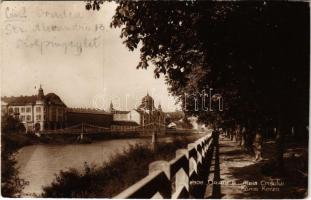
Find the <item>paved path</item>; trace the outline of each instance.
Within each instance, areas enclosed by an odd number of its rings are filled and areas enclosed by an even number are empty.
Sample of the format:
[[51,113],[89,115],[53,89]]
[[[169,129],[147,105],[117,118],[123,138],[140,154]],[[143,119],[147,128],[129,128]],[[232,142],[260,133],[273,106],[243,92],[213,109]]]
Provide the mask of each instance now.
[[[293,183],[296,175],[290,178],[289,177],[288,173],[284,176],[286,180],[282,178],[278,178],[269,174],[278,170],[270,167],[266,164],[267,158],[260,162],[253,162],[254,157],[253,157],[243,152],[236,142],[232,141],[220,135],[219,142],[219,148],[218,146],[219,153],[217,153],[217,146],[215,152],[215,160],[212,161],[211,169],[211,173],[208,180],[215,182],[207,187],[204,198],[221,198],[228,199],[259,198],[296,198],[301,196],[304,192],[300,191],[302,184]],[[272,144],[265,144],[266,152],[264,152],[263,157],[266,158],[271,157],[275,148]],[[219,161],[217,161],[217,154],[219,154]],[[277,185],[270,185],[271,183]]]
[[[215,174],[211,174],[209,178],[209,182],[213,181],[214,189],[216,184],[220,184],[216,187],[218,191],[212,195],[213,186],[210,185],[207,189],[204,197],[207,198],[241,198],[241,194],[243,191],[239,183],[243,182],[238,177],[234,176],[234,170],[237,168],[242,168],[254,164],[252,157],[247,155],[243,153],[239,147],[237,147],[236,142],[231,141],[227,138],[220,136],[219,141],[219,168],[220,170],[218,178],[217,175],[217,161],[213,160],[211,167],[211,171],[216,173]],[[217,155],[214,156],[217,157]]]
[[[241,193],[243,193],[242,189],[240,185],[235,185],[244,182],[234,175],[234,170],[238,168],[242,168],[254,164],[252,156],[245,155],[237,145],[236,142],[231,141],[227,138],[220,136],[219,141],[219,157],[220,179],[220,183],[218,179],[220,186],[220,194],[215,194],[220,198],[232,198],[241,197]],[[214,182],[213,184],[218,184]]]

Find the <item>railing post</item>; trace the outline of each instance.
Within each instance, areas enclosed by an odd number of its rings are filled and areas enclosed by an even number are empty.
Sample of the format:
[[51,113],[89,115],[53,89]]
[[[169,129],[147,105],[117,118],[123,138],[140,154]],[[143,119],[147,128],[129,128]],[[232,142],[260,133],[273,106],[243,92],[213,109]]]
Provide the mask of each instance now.
[[[192,171],[195,171],[197,174],[197,159],[194,159],[195,162],[192,161],[190,155],[189,156],[189,176],[191,175]],[[195,148],[196,144],[195,143],[191,143],[186,147],[188,147],[188,151],[193,148]]]
[[186,165],[186,169],[182,170],[180,170],[176,173],[175,178],[175,183],[176,191],[180,188],[184,186],[188,191],[189,192],[189,159],[188,150],[186,149],[179,149],[177,150],[176,151],[176,157],[178,157],[182,155],[185,155],[188,161],[187,161]]
[[157,151],[157,143],[158,143],[157,139],[157,135],[156,131],[153,131],[152,136],[152,151],[155,152]]
[[170,180],[170,170],[169,166],[170,168],[169,162],[162,160],[158,160],[160,161],[155,161],[149,164],[149,174],[158,170],[160,170],[164,171],[164,172],[169,180]]
[[[165,174],[168,180],[168,183],[165,183],[165,182],[158,186],[159,188],[159,189],[155,195],[154,197],[158,199],[159,198],[158,193],[164,198],[166,199],[171,198],[172,194],[171,181],[170,166],[169,162],[161,160],[160,161],[156,161],[149,164],[149,174],[150,174],[156,171],[163,171]],[[171,187],[168,187],[169,186]]]
[[196,147],[195,147],[197,151],[197,165],[202,164],[203,159],[202,154],[202,148],[201,141],[199,141],[196,143]]

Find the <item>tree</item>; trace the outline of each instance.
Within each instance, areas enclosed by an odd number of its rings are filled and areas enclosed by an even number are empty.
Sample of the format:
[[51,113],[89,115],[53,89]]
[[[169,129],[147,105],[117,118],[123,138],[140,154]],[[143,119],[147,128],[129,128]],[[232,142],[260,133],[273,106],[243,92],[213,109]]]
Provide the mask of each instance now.
[[[23,184],[22,180],[18,177],[18,172],[15,167],[16,166],[16,162],[13,156],[12,155],[13,152],[7,150],[4,146],[4,142],[2,140],[2,145],[1,158],[1,192],[3,197],[18,197],[23,188]],[[2,137],[2,139],[3,140],[7,139],[4,137]]]
[[15,197],[19,196],[24,186],[23,180],[18,177],[18,172],[16,168],[16,161],[13,155],[16,151],[16,144],[8,137],[13,133],[24,132],[25,128],[23,124],[17,119],[9,115],[6,114],[1,117],[1,190],[2,196],[7,197]]
[[[309,10],[308,3],[298,2],[228,2],[176,1],[164,2],[120,1],[110,26],[121,28],[121,37],[130,51],[140,47],[141,56],[137,68],[146,68],[151,65],[155,67],[154,73],[156,77],[164,75],[173,95],[177,96],[182,105],[191,108],[184,112],[189,116],[198,116],[198,120],[208,123],[220,119],[230,121],[230,124],[246,124],[249,129],[268,125],[278,128],[279,156],[279,165],[282,166],[283,144],[283,136],[288,130],[289,126],[304,127],[308,124],[309,68]],[[224,97],[224,113],[207,112],[195,109],[196,105],[202,108],[202,102],[195,99],[203,96],[201,92],[208,89],[213,88]],[[192,101],[185,101],[184,94],[190,94],[195,97]]]
[[6,114],[1,117],[1,132],[4,133],[10,133],[23,132],[25,131],[25,127],[20,121],[20,120],[10,115]]

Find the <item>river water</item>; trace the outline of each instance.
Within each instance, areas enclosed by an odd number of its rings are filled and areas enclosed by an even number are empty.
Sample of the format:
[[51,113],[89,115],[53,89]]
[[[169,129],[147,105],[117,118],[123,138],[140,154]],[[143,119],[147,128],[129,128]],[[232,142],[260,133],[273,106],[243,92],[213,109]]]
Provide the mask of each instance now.
[[[22,190],[26,196],[33,196],[29,194],[40,194],[42,191],[42,186],[48,186],[54,179],[56,174],[58,174],[60,170],[64,170],[72,168],[82,169],[86,161],[89,164],[101,165],[104,162],[109,162],[110,159],[118,153],[121,153],[131,145],[140,144],[146,144],[151,143],[151,138],[138,138],[134,139],[120,139],[94,142],[90,144],[78,144],[56,145],[33,145],[24,147],[20,149],[16,156],[17,166],[19,169],[19,177],[30,183]],[[159,142],[169,142],[173,140],[172,136],[164,138],[159,138]]]

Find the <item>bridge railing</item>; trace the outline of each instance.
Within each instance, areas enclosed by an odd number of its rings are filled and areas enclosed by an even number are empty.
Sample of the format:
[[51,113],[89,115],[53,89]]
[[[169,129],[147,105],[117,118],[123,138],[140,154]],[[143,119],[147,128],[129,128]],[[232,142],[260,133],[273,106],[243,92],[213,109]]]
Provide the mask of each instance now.
[[201,170],[206,167],[207,160],[211,160],[212,158],[214,146],[214,135],[210,133],[209,134],[201,138],[195,142],[188,145],[187,149],[180,149],[176,151],[176,157],[170,161],[158,161],[152,162],[149,166],[149,175],[142,179],[119,194],[114,197],[120,199],[135,198],[189,198],[192,192],[191,181],[196,180],[202,176],[206,177],[205,170]]
[[84,133],[82,134],[103,133],[134,133],[132,132],[137,133],[143,135],[150,134],[150,133],[155,131],[161,134],[166,133],[178,133],[182,132],[187,133],[191,133],[195,130],[191,129],[167,129],[165,125],[166,124],[156,123],[151,123],[141,126],[128,126],[112,127],[114,126],[108,127],[104,127],[86,123],[82,123],[67,127],[61,129],[49,130],[44,130],[39,132],[42,134],[46,134],[44,135],[53,134],[79,134]]

